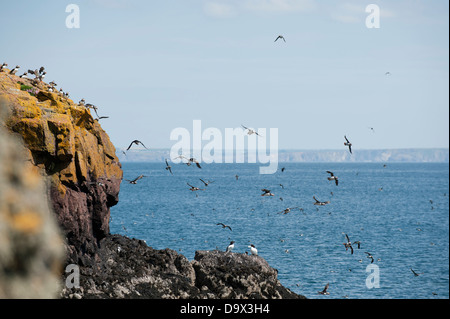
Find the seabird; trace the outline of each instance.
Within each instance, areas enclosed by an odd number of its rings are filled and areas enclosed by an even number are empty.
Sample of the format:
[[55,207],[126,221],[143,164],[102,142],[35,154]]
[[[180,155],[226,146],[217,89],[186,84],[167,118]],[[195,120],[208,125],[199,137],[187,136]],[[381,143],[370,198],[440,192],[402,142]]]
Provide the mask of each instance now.
[[374,258],[372,254],[368,252],[364,252],[368,255],[366,257],[371,259],[371,263],[375,262],[374,261]]
[[168,170],[173,176],[173,172],[171,171],[171,167],[168,163],[168,161],[166,158],[165,161],[166,165],[165,169]]
[[144,146],[144,148],[148,149],[141,141],[137,140],[133,140],[130,144],[128,148],[127,147],[127,151],[130,149],[133,144],[137,144],[135,145],[142,144],[140,145]]
[[334,180],[337,187],[338,185],[338,177],[334,175],[334,173],[330,171],[325,171],[331,175],[332,176],[328,177],[329,182],[330,181]]
[[55,87],[58,85],[53,81],[52,81],[48,83],[50,84],[48,85],[51,85]]
[[144,177],[148,177],[144,175],[141,175],[139,176],[133,180],[129,180],[125,179],[127,181],[131,184],[137,184],[137,181],[143,178]]
[[330,203],[330,201],[322,202],[321,202],[314,197],[316,196],[313,196],[313,198],[315,201],[314,205],[322,206],[326,205]]
[[251,254],[257,256],[258,254],[258,252],[256,248],[252,243],[250,246],[248,246],[250,249]]
[[80,107],[81,106],[84,106],[85,104],[85,100],[83,97],[79,102]]
[[348,241],[343,243],[343,244],[345,247],[347,252],[348,248],[352,249],[351,250],[351,254],[353,254],[354,251],[353,250],[352,244],[347,234],[345,234],[345,236],[347,240]]
[[260,190],[264,193],[262,194],[260,195],[262,196],[274,196],[273,192],[272,194],[271,191],[268,189],[262,189]]
[[46,72],[43,71],[46,69],[42,66],[41,66],[38,72],[40,73],[38,74],[42,74]]
[[187,163],[195,163],[198,168],[202,168],[201,167],[198,161],[194,158],[189,158],[189,162]]
[[361,242],[360,241],[357,241],[353,242],[353,244],[357,244],[358,249],[360,249]]
[[229,228],[230,230],[231,231],[232,231],[231,227],[222,223],[218,223],[215,225],[221,225],[223,229],[224,228]]
[[205,189],[201,189],[197,187],[193,186],[188,183],[187,184],[189,187],[190,185],[190,190],[193,191],[203,190]]
[[101,116],[97,118],[94,119],[97,121],[101,120],[102,119],[106,119],[110,117],[108,116]]
[[328,287],[329,289],[329,284],[328,282],[322,291],[318,291],[318,294],[327,295],[328,295],[331,293],[327,292]]
[[275,42],[279,39],[283,39],[284,41],[285,42],[286,42],[284,37],[281,35],[277,35],[279,36],[275,39],[274,43]]
[[18,77],[22,78],[27,78],[27,72],[24,73]]
[[240,179],[239,178],[239,175],[235,175],[236,180]]
[[284,210],[278,213],[279,214],[286,214],[290,213],[292,209],[295,209],[299,207],[293,207],[291,208],[287,208]]
[[282,167],[281,170],[281,172],[284,172],[285,171],[285,167]]
[[244,129],[248,130],[247,134],[250,135],[255,134],[259,136],[261,136],[261,135],[252,129],[246,127],[242,125],[241,125]]
[[226,252],[230,252],[234,249],[234,245],[235,241],[231,241],[229,245],[227,246],[226,251]]
[[209,181],[209,179],[206,183],[203,179],[200,178],[200,179],[204,184],[206,186],[210,185],[208,184],[215,182],[213,181]]
[[20,67],[20,66],[17,65],[16,67],[11,70],[10,70],[9,74],[13,74],[13,75],[17,72]]
[[415,276],[417,277],[418,276],[424,273],[419,273],[415,272],[411,267],[410,269],[414,275]]
[[5,67],[6,69],[6,65],[7,66],[9,65],[7,63],[3,63],[0,67],[0,72],[2,72]]
[[349,151],[352,155],[352,151],[351,149],[352,143],[350,143],[350,142],[344,134],[344,137],[346,141],[345,143],[344,141],[344,145],[347,146],[348,146],[349,150]]

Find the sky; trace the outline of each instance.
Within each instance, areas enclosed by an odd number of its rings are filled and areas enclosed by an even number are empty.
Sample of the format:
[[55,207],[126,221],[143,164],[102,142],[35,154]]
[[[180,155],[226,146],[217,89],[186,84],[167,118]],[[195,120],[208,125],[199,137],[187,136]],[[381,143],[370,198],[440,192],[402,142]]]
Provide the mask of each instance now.
[[[23,1],[2,2],[0,25],[0,62],[22,66],[20,71],[46,66],[46,82],[55,81],[77,103],[81,98],[99,107],[99,114],[110,117],[100,122],[117,148],[126,148],[131,140],[139,139],[150,148],[170,148],[177,142],[170,139],[171,132],[178,127],[193,131],[193,120],[201,120],[202,131],[210,127],[221,130],[243,126],[257,128],[278,128],[278,148],[283,149],[343,149],[344,134],[351,140],[354,149],[423,148],[449,148],[449,2],[442,0],[408,0],[384,1],[366,0],[177,0],[161,1],[119,0]],[[368,28],[366,6],[376,4],[380,9],[379,28]],[[67,28],[66,19],[74,12],[65,12],[70,3],[79,7],[79,28]],[[274,41],[278,35],[283,35],[286,41]]]

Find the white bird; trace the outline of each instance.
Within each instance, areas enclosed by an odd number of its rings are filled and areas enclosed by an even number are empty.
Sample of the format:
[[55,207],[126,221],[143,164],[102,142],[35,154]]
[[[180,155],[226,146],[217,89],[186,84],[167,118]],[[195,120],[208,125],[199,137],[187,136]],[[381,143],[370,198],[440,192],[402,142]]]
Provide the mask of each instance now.
[[257,256],[258,254],[258,252],[256,248],[252,243],[250,246],[248,246],[250,249],[251,254]]

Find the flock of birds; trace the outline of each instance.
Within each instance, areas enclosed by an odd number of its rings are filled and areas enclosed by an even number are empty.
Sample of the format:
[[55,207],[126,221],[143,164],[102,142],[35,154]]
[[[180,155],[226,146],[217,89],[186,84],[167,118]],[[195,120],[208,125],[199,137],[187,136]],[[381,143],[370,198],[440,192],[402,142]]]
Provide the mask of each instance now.
[[[22,79],[29,79],[28,75],[34,76],[32,83],[36,85],[40,84],[45,86],[49,92],[55,92],[57,84],[52,81],[47,84],[43,82],[46,72],[44,67],[40,67],[39,69],[33,70],[30,69],[19,76]],[[359,250],[361,247],[361,242],[358,240],[352,242],[347,233],[342,233],[345,237],[345,241],[343,245],[346,251],[350,250],[352,256],[354,252],[354,244]],[[173,159],[181,159],[183,163],[189,166],[194,165],[200,169],[202,168],[199,161],[192,157],[181,155]],[[83,99],[78,102],[78,106],[83,106],[87,109],[92,109],[98,117],[94,120],[109,118],[106,116],[98,116],[98,109],[95,105],[88,103]],[[135,145],[141,145],[146,149],[148,149],[143,142],[134,139],[123,153],[126,157],[126,152],[130,150]],[[325,171],[329,175],[327,179],[334,182],[337,187],[340,181],[333,171]],[[297,209],[303,211],[302,207],[289,207],[277,213],[280,214],[287,214]],[[139,180],[148,176],[142,174],[131,180],[125,179],[129,184],[136,185]],[[344,134],[344,146],[348,147],[349,154],[353,154],[352,149],[352,144]],[[330,201],[319,201],[314,194],[314,201],[313,205],[322,206],[330,204]],[[254,134],[258,136],[262,136],[256,131],[241,124],[242,128],[247,131],[248,136]],[[201,188],[193,185],[187,182],[190,191],[194,192],[207,190],[205,188]],[[173,176],[172,166],[169,163],[168,159],[165,159],[165,169]],[[230,254],[236,245],[233,239],[227,247],[225,251]],[[268,189],[263,187],[261,196],[276,196]],[[318,291],[318,294],[325,295],[329,295],[329,283],[327,283],[323,290]],[[254,244],[250,244],[250,254],[258,256],[258,251]],[[223,223],[217,223],[216,225],[224,229],[232,231],[232,227]],[[69,92],[64,92],[61,87],[59,91],[60,96],[67,99],[69,98]],[[366,256],[372,264],[375,260],[373,254],[366,251]],[[8,74],[15,75],[21,66],[18,65],[10,70]],[[205,180],[200,178],[201,183],[206,187],[215,181]],[[8,63],[3,63],[0,67],[0,72],[5,72]],[[286,41],[283,35],[278,35],[274,42],[281,40]],[[411,272],[416,277],[422,274],[410,268]],[[374,133],[375,131],[373,127],[368,128]],[[236,180],[240,179],[238,174],[235,175]],[[391,72],[386,72],[385,75],[390,76]],[[284,166],[280,172],[285,172]],[[278,184],[283,188],[283,184]],[[429,203],[433,204],[432,199]]]

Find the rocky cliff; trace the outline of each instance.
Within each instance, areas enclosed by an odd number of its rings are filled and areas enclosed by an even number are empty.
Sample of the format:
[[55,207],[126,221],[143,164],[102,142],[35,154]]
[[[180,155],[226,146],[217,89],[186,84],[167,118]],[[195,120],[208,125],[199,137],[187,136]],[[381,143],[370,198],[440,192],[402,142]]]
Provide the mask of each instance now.
[[122,173],[120,164],[115,154],[115,148],[106,134],[87,108],[79,106],[69,99],[57,93],[49,92],[49,86],[45,83],[20,78],[7,72],[0,72],[0,95],[8,106],[11,114],[6,122],[6,126],[21,137],[27,149],[27,159],[42,170],[43,174],[49,177],[48,195],[59,222],[67,238],[69,261],[76,263],[90,262],[90,255],[96,250],[99,241],[109,233],[110,207],[117,203]]
[[80,271],[80,287],[64,287],[61,293],[62,298],[303,298],[280,285],[277,276],[277,272],[261,257],[215,251],[197,253],[192,263],[184,256],[170,249],[155,250],[147,246],[143,241],[109,233],[110,207],[117,203],[122,174],[121,166],[115,154],[115,149],[109,138],[87,108],[79,105],[60,94],[51,92],[49,85],[43,82],[20,78],[7,72],[0,72],[0,99],[4,99],[9,115],[3,125],[22,140],[25,146],[23,161],[28,162],[48,180],[47,191],[48,198],[57,220],[66,238],[66,264],[76,264]]

